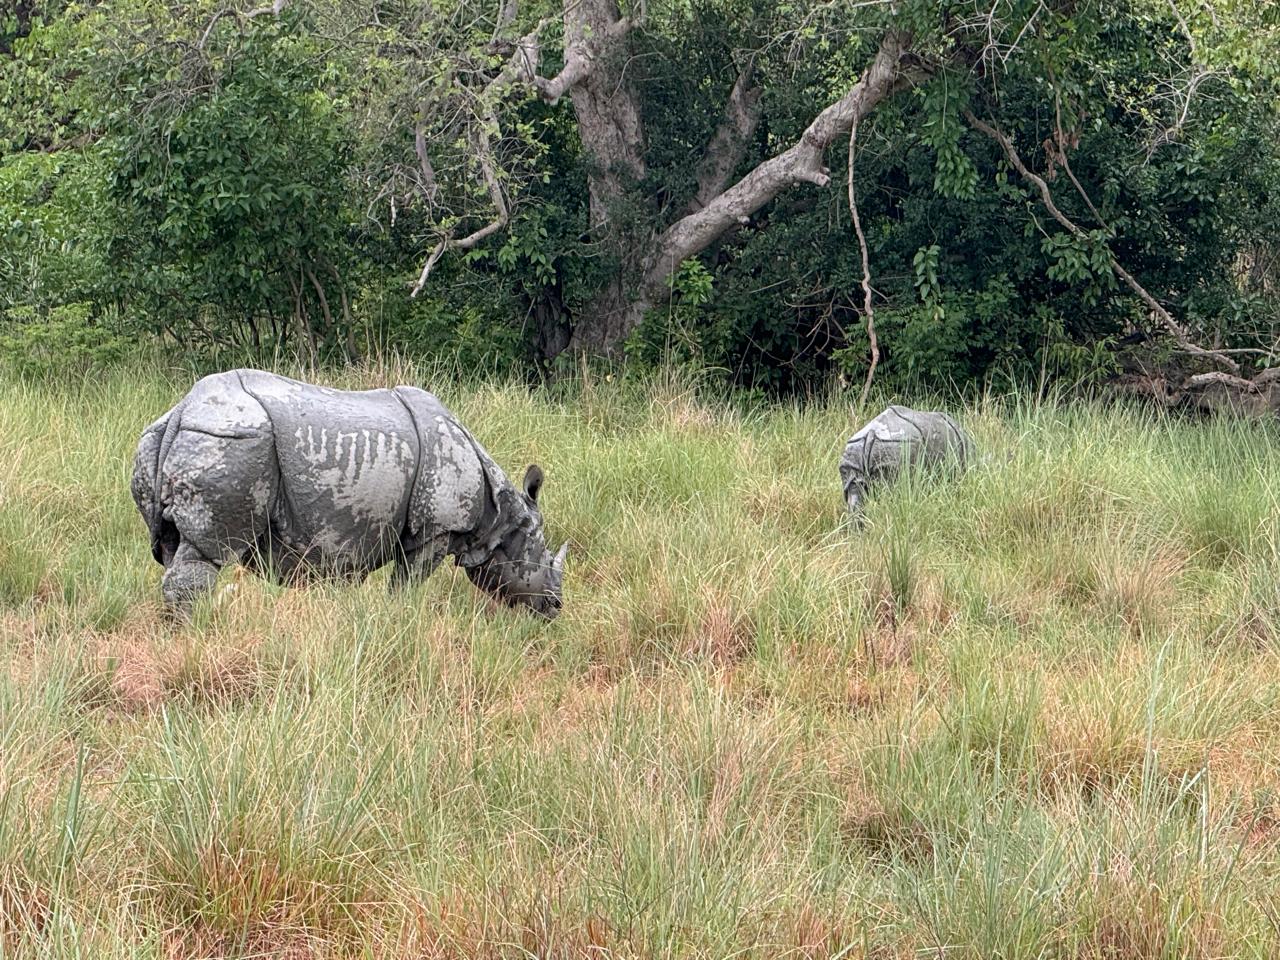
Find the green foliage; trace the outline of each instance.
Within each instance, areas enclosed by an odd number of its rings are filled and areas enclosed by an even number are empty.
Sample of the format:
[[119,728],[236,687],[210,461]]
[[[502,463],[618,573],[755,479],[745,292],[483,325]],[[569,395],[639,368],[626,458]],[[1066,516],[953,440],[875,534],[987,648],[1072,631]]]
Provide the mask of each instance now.
[[965,128],[961,113],[970,106],[968,90],[954,90],[948,82],[955,79],[944,72],[939,79],[918,89],[921,102],[920,140],[935,151],[934,191],[941,196],[970,200],[974,198],[979,175],[973,160],[962,150],[960,144]]
[[[819,109],[849,92],[889,27],[910,29],[928,80],[883,102],[861,125],[854,186],[869,247],[885,387],[1051,377],[1096,382],[1116,370],[1116,345],[1139,339],[1150,322],[1108,265],[1114,255],[1202,341],[1270,347],[1280,340],[1280,69],[1280,29],[1270,5],[1089,2],[1052,10],[1030,0],[1005,0],[980,24],[962,1],[916,0],[889,6],[723,0],[648,5],[646,25],[621,48],[644,130],[643,172],[603,169],[578,129],[573,97],[545,104],[520,84],[488,84],[517,38],[543,21],[542,72],[560,69],[562,30],[554,3],[520,4],[517,22],[503,27],[457,8],[346,3],[289,4],[282,16],[243,17],[211,0],[181,6],[157,0],[86,6],[24,0],[0,31],[0,308],[26,307],[24,327],[75,304],[90,304],[89,322],[117,316],[129,333],[203,359],[400,351],[525,374],[567,345],[570,334],[633,295],[653,238],[692,206],[702,161],[741,68],[749,62],[761,114],[729,181],[796,142]],[[808,391],[834,375],[860,382],[870,358],[860,294],[861,264],[845,201],[846,151],[832,147],[830,186],[795,185],[682,265],[625,350],[637,367],[676,360],[718,370],[739,386],[772,394]],[[969,127],[968,109],[1007,132],[1085,236],[1063,230],[990,140]],[[405,297],[432,249],[494,221],[493,189],[475,146],[479,130],[490,140],[493,177],[508,209],[499,230],[467,249],[446,248],[416,300]],[[604,216],[586,184],[606,173],[622,184]]]
[[[284,344],[291,334],[308,338],[324,352],[345,349],[349,322],[340,311],[351,219],[347,175],[350,144],[339,106],[325,89],[325,70],[296,15],[241,34],[230,17],[214,25],[208,51],[161,44],[115,68],[116,107],[104,115],[109,192],[116,204],[111,249],[116,294],[136,301],[160,328],[182,340],[204,337],[223,343]],[[175,85],[172,76],[193,72],[203,80],[195,86]],[[151,110],[137,111],[140,102],[152,104]]]
[[106,274],[105,249],[97,230],[105,211],[96,156],[69,152],[46,153],[23,151],[0,157],[0,310],[21,305],[42,309],[79,300],[92,300]]
[[114,316],[95,317],[90,303],[71,303],[52,307],[43,313],[28,305],[13,307],[0,317],[0,366],[7,366],[24,375],[47,380],[55,379],[62,375],[81,376],[89,372],[109,369],[135,350],[136,342],[127,334]]

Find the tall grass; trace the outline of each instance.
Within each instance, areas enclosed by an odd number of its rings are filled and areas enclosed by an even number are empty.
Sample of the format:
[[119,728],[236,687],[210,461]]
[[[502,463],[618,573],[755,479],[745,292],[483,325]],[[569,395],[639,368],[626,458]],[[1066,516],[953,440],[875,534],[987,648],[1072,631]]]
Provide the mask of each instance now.
[[962,413],[985,459],[952,481],[914,475],[871,498],[862,528],[845,521],[835,462],[859,417],[841,397],[777,409],[740,408],[672,374],[653,381],[590,380],[537,392],[401,367],[323,375],[341,386],[413,381],[437,390],[510,473],[536,459],[547,471],[544,505],[551,538],[572,540],[563,617],[548,626],[490,604],[449,566],[412,593],[390,598],[381,574],[363,587],[282,590],[241,574],[182,631],[158,620],[158,573],[127,489],[135,437],[188,386],[145,375],[60,386],[0,382],[0,957],[1208,957],[1277,955],[1280,750],[1280,447],[1272,427],[1224,420],[1183,422],[1129,409],[990,398]]

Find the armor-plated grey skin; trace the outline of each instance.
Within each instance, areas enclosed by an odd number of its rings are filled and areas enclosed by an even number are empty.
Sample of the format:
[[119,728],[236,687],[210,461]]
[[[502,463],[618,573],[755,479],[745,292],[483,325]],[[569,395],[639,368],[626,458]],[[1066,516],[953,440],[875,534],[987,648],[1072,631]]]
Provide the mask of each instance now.
[[851,437],[844,450],[839,466],[845,497],[850,513],[859,514],[863,497],[873,483],[894,479],[907,465],[930,466],[948,464],[962,470],[973,460],[974,452],[972,441],[951,416],[943,412],[914,410],[901,405],[891,405]]
[[475,439],[431,393],[409,386],[354,392],[319,387],[258,370],[243,369],[203,377],[175,407],[144,430],[135,457],[131,493],[150,531],[154,558],[165,567],[162,589],[167,608],[182,616],[213,587],[220,567],[235,561],[283,583],[319,578],[359,581],[393,560],[392,587],[423,580],[450,554],[476,584],[511,605],[522,604],[550,620],[559,613],[567,542],[553,558],[546,546],[537,501],[544,474],[531,465],[518,491]]

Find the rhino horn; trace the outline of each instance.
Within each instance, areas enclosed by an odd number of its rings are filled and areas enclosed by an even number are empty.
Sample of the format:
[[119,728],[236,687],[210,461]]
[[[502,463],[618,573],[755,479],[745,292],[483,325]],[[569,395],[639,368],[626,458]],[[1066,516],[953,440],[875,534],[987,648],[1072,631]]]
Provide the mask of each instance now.
[[565,541],[559,549],[552,562],[552,571],[558,574],[562,573],[569,546],[569,542]]

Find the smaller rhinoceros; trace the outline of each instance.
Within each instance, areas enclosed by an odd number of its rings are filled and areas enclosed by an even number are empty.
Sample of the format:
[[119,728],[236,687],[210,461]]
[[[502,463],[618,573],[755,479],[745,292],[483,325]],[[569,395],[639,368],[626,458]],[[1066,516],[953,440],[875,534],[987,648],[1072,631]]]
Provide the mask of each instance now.
[[963,470],[975,456],[972,441],[951,416],[943,412],[914,410],[900,405],[891,405],[853,435],[846,445],[839,466],[845,497],[850,513],[859,514],[864,496],[872,484],[893,479],[909,466],[929,467],[947,464]]
[[511,605],[520,604],[549,619],[559,613],[566,545],[554,556],[546,548],[538,499],[544,475],[534,464],[518,490],[470,433],[434,395],[414,387],[348,392],[311,385],[262,371],[244,369],[212,375],[199,381],[177,405],[143,432],[135,458],[131,492],[150,532],[154,558],[164,566],[163,593],[168,610],[181,616],[213,588],[221,566],[236,562],[285,583],[318,578],[358,582],[386,563],[396,563],[390,582],[395,587],[426,578],[450,554],[475,584]]

